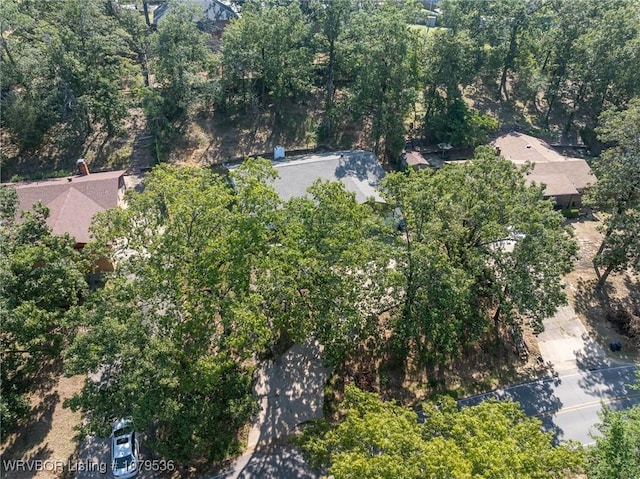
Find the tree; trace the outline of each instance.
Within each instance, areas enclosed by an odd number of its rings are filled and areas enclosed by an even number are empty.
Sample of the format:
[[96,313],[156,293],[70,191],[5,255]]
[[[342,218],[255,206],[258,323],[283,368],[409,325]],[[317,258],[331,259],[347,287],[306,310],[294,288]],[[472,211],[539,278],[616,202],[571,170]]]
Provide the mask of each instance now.
[[580,471],[581,461],[580,450],[570,446],[553,446],[552,434],[541,432],[541,422],[537,419],[527,418],[516,403],[489,401],[458,411],[452,398],[444,398],[435,403],[426,403],[424,411],[425,421],[420,425],[415,411],[387,402],[382,402],[374,394],[363,392],[352,386],[347,386],[344,400],[341,405],[342,419],[335,427],[325,427],[321,434],[306,432],[302,439],[303,448],[316,462],[329,466],[329,471],[336,479],[349,478],[443,478],[461,479],[497,477],[519,479],[565,478],[568,472]]
[[630,267],[640,269],[640,99],[634,99],[625,110],[610,110],[604,113],[601,118],[602,125],[598,130],[600,140],[611,145],[592,166],[597,179],[596,183],[589,188],[585,200],[586,204],[605,214],[603,221],[604,238],[594,258],[595,269],[605,268],[599,273],[598,288],[604,286],[611,272],[620,272]]
[[66,354],[68,372],[90,374],[85,389],[68,404],[85,412],[89,430],[107,433],[110,419],[131,416],[136,429],[153,431],[155,450],[180,461],[198,458],[221,459],[239,451],[238,434],[258,406],[251,390],[254,357],[270,351],[279,354],[278,346],[312,338],[323,342],[331,360],[339,361],[361,338],[376,302],[365,301],[375,285],[366,285],[363,278],[373,268],[364,261],[374,250],[361,247],[371,241],[371,208],[357,203],[353,195],[337,184],[316,184],[311,190],[311,198],[294,199],[284,205],[270,184],[276,173],[266,160],[247,160],[227,178],[199,168],[159,166],[146,178],[143,193],[128,192],[127,207],[107,211],[97,218],[94,228],[96,253],[108,254],[116,260],[116,271],[88,304],[83,330]]
[[271,250],[265,267],[258,278],[258,290],[267,301],[264,309],[273,322],[271,328],[287,341],[300,342],[309,337],[317,339],[324,346],[326,359],[334,365],[340,364],[357,346],[370,336],[378,337],[379,331],[378,313],[387,306],[384,288],[389,257],[383,241],[386,230],[369,204],[359,204],[353,193],[346,191],[342,183],[317,181],[309,190],[309,196],[302,198],[294,198],[285,204],[280,220],[274,224],[278,232],[278,247]]
[[14,429],[19,422],[27,416],[30,408],[25,396],[36,387],[35,377],[48,378],[56,368],[46,369],[58,363],[62,353],[74,334],[75,317],[82,312],[82,303],[88,292],[85,278],[86,266],[80,254],[74,248],[74,240],[67,235],[59,236],[53,235],[46,222],[49,210],[37,204],[32,213],[25,213],[21,222],[16,221],[17,196],[15,190],[9,187],[0,187],[0,315],[2,319],[2,329],[0,333],[1,371],[0,418],[5,432]]
[[165,18],[158,27],[156,36],[153,44],[154,56],[153,69],[160,87],[161,102],[163,115],[170,122],[182,117],[186,112],[189,106],[195,102],[203,82],[200,76],[202,71],[206,70],[208,59],[208,51],[204,41],[204,34],[198,30],[195,19],[197,15],[196,11],[185,4],[174,3]]
[[424,55],[423,73],[421,79],[425,88],[424,97],[426,110],[425,115],[425,120],[428,125],[431,116],[437,111],[444,111],[456,102],[462,100],[462,90],[472,82],[476,74],[474,54],[474,41],[464,32],[454,33],[450,30],[432,32],[428,37],[424,49],[428,54]]
[[276,119],[280,119],[281,108],[285,99],[298,95],[304,95],[310,88],[312,58],[310,25],[302,13],[299,2],[289,2],[282,4],[275,2],[255,2],[244,4],[242,17],[227,27],[223,35],[222,66],[224,79],[229,88],[241,89],[245,104],[253,92],[253,88],[257,87],[263,105],[268,105],[267,92],[273,101]]
[[640,408],[636,406],[628,410],[615,411],[605,406],[600,416],[601,422],[597,427],[600,434],[594,437],[595,441],[595,446],[588,450],[587,467],[589,479],[632,479],[640,476]]
[[324,109],[325,107],[324,132],[325,137],[331,137],[333,128],[333,121],[335,97],[335,84],[336,74],[343,67],[344,57],[341,46],[340,39],[345,33],[351,15],[356,7],[350,0],[324,0],[317,3],[315,7],[321,28],[319,36],[320,50],[326,53],[327,58],[326,65],[326,79]]
[[[4,48],[2,54],[3,71],[11,72],[3,80],[3,88],[8,93],[2,95],[2,125],[8,129],[22,148],[32,148],[39,145],[43,137],[53,125],[61,124],[69,128],[72,135],[84,137],[97,126],[114,136],[127,113],[128,102],[125,85],[135,82],[135,69],[130,61],[127,40],[128,35],[119,25],[107,1],[54,0],[50,2],[18,2],[3,0],[2,35]],[[10,63],[10,68],[5,70],[4,63]]]
[[496,334],[503,324],[518,330],[520,321],[527,320],[539,329],[544,318],[552,314],[565,299],[561,285],[562,276],[570,271],[577,245],[562,225],[562,216],[554,211],[551,201],[542,201],[542,187],[526,186],[523,173],[510,162],[495,156],[495,151],[487,147],[479,147],[472,161],[458,165],[449,165],[435,172],[426,170],[390,174],[383,181],[385,197],[391,207],[402,212],[404,231],[398,238],[395,255],[398,262],[399,288],[402,305],[396,320],[396,331],[400,345],[416,352],[422,361],[438,361],[453,356],[461,346],[475,342],[488,328],[491,316]]
[[532,31],[540,21],[540,16],[545,10],[547,2],[536,0],[501,0],[497,1],[449,0],[443,3],[445,25],[451,26],[456,35],[464,31],[476,46],[472,50],[477,60],[476,69],[485,83],[492,85],[498,80],[498,88],[496,96],[497,100],[509,99],[507,81],[510,73],[518,74],[519,59],[527,57],[531,48]]
[[418,67],[417,62],[412,62],[412,49],[417,48],[418,36],[411,33],[408,28],[407,19],[412,15],[414,4],[399,4],[388,2],[369,10],[361,10],[352,15],[348,31],[343,40],[354,43],[351,65],[354,81],[350,88],[352,97],[350,107],[356,119],[370,118],[371,122],[371,138],[376,153],[383,153],[389,159],[395,159],[404,145],[404,120],[416,96]]
[[204,169],[171,167],[157,167],[146,179],[144,193],[129,193],[127,207],[107,211],[96,220],[95,230],[98,246],[112,245],[111,256],[117,259],[116,272],[90,301],[85,333],[78,337],[66,355],[68,372],[98,374],[100,381],[88,380],[81,394],[73,398],[69,405],[86,411],[90,430],[107,432],[110,419],[131,416],[137,429],[155,429],[155,449],[162,454],[180,460],[202,457],[220,459],[239,451],[238,432],[255,411],[256,403],[251,394],[251,369],[246,361],[270,339],[260,299],[250,288],[252,265],[264,256],[270,236],[269,213],[275,211],[277,195],[263,189],[260,182],[238,176],[237,191],[223,178]]

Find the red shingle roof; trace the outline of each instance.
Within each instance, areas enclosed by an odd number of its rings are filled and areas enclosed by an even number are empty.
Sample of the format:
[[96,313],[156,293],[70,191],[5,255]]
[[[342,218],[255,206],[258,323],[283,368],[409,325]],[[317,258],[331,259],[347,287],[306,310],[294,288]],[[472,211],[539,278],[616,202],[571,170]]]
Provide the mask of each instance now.
[[49,208],[51,214],[46,223],[52,228],[54,234],[68,233],[76,238],[76,243],[85,243],[89,241],[89,227],[93,216],[98,212],[119,205],[121,180],[125,170],[111,172],[95,173],[85,176],[77,176],[39,181],[20,183],[13,185],[18,194],[20,210],[31,210],[33,205],[39,201]]

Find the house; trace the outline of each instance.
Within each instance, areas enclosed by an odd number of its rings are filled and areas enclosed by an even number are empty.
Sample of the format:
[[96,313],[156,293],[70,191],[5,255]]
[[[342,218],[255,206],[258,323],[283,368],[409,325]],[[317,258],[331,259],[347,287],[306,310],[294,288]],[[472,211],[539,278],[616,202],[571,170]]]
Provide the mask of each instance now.
[[423,169],[431,166],[427,159],[418,151],[405,151],[401,156],[400,162],[400,166],[403,171],[407,170],[410,168],[416,170]]
[[[385,173],[374,153],[360,150],[349,150],[351,151],[324,153],[272,162],[273,167],[277,170],[279,177],[273,183],[273,187],[282,199],[286,201],[292,198],[306,196],[307,190],[317,179],[342,182],[346,190],[355,193],[357,202],[364,203],[371,199],[376,203],[385,203],[377,189]],[[236,167],[231,165],[230,170]]]
[[47,222],[54,234],[68,233],[76,239],[76,248],[81,249],[90,239],[89,229],[94,215],[103,210],[117,206],[121,201],[125,191],[124,170],[98,173],[90,173],[84,160],[78,160],[78,174],[70,177],[25,182],[13,184],[18,196],[20,211],[32,210],[33,205],[39,201],[49,208],[50,215]]
[[518,167],[528,162],[534,163],[533,170],[526,176],[529,184],[545,185],[544,198],[554,198],[557,208],[568,209],[581,207],[583,193],[587,185],[595,183],[596,179],[586,161],[579,158],[572,158],[563,156],[542,140],[522,133],[512,132],[496,139],[493,143],[498,154],[511,161]]
[[[220,36],[228,23],[232,20],[238,18],[238,14],[229,6],[219,0],[181,0],[189,6],[194,6],[198,12],[202,12],[202,16],[198,16],[196,20],[200,29],[206,32]],[[156,26],[163,21],[166,15],[170,10],[171,6],[169,2],[165,2],[158,7],[154,12],[154,18],[153,22]]]

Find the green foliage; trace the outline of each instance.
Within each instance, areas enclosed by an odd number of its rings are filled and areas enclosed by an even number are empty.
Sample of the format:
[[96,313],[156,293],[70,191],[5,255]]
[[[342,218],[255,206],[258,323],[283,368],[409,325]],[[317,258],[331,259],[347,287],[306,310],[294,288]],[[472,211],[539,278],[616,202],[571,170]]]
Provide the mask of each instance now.
[[306,94],[310,89],[312,58],[311,41],[311,26],[303,16],[299,2],[289,2],[282,4],[275,2],[262,2],[252,1],[244,5],[241,18],[228,26],[223,35],[222,64],[223,79],[227,89],[238,91],[244,104],[250,104],[253,100],[254,95],[259,95],[261,102],[267,104],[267,92],[271,95],[277,115],[285,98]]
[[275,197],[255,194],[253,182],[243,186],[236,194],[225,180],[203,169],[166,167],[157,167],[146,180],[144,193],[129,193],[127,208],[110,210],[97,217],[95,232],[99,245],[115,243],[112,254],[119,258],[116,271],[103,290],[90,301],[85,333],[79,336],[66,356],[69,372],[87,372],[102,374],[102,382],[88,381],[82,393],[71,401],[71,406],[87,411],[90,429],[104,432],[114,417],[131,416],[139,429],[156,426],[156,449],[167,456],[182,460],[194,457],[222,458],[238,451],[238,432],[255,410],[256,404],[251,395],[251,372],[244,362],[270,338],[258,300],[249,288],[252,263],[264,255],[268,238],[268,215],[249,216],[245,208],[265,208]]
[[625,110],[611,110],[604,113],[601,119],[602,125],[598,131],[600,140],[613,146],[602,153],[600,158],[593,162],[592,167],[598,180],[587,192],[585,202],[595,209],[604,213],[604,239],[594,259],[595,266],[604,268],[599,280],[598,287],[604,285],[610,272],[623,271],[629,267],[638,268],[640,257],[640,146],[638,140],[640,133],[639,123],[640,119],[640,99],[634,99]]
[[415,100],[417,87],[417,54],[418,35],[408,30],[407,21],[412,15],[414,4],[409,2],[402,4],[387,2],[372,10],[362,9],[354,13],[341,41],[352,44],[350,55],[350,74],[355,78],[350,88],[351,99],[349,106],[355,119],[369,118],[371,122],[371,136],[375,153],[384,153],[386,158],[396,158],[404,146],[404,121],[409,110]]
[[575,208],[572,208],[568,209],[562,209],[561,212],[564,217],[569,219],[573,219],[578,218],[579,214],[579,209]]
[[444,398],[436,404],[425,404],[426,422],[420,424],[414,411],[380,400],[373,394],[363,392],[349,385],[345,392],[345,399],[341,406],[344,418],[334,428],[302,437],[303,448],[317,463],[329,466],[329,471],[336,479],[349,478],[444,478],[462,479],[495,477],[521,479],[565,478],[567,473],[580,471],[582,462],[581,451],[571,446],[554,447],[552,435],[541,431],[540,420],[528,418],[516,403],[488,401],[476,406],[458,411],[452,398]]
[[631,479],[640,477],[640,408],[636,406],[632,409],[621,411],[615,411],[605,407],[600,416],[602,421],[598,426],[599,435],[595,436],[595,445],[588,450],[588,479]]
[[[155,450],[179,460],[198,458],[220,459],[239,451],[238,433],[258,406],[251,393],[251,359],[287,340],[301,341],[309,337],[321,339],[330,360],[339,361],[364,337],[371,313],[378,303],[367,299],[374,294],[376,265],[371,231],[376,229],[369,206],[360,205],[340,184],[317,183],[310,190],[311,198],[299,198],[283,204],[269,183],[276,173],[265,160],[248,160],[227,179],[204,169],[158,166],[146,179],[143,193],[128,193],[126,209],[117,208],[98,215],[94,228],[98,251],[109,250],[118,267],[103,289],[91,298],[82,331],[66,354],[68,371],[102,378],[88,381],[83,391],[68,404],[85,411],[89,430],[105,433],[112,418],[130,416],[139,429],[155,428]],[[363,277],[371,272],[372,285],[364,291]]]
[[26,213],[20,223],[16,222],[17,195],[12,187],[0,187],[0,316],[2,320],[0,343],[2,354],[0,409],[3,431],[12,431],[31,409],[24,396],[35,387],[34,377],[50,363],[60,358],[62,351],[73,337],[75,319],[82,311],[82,302],[88,292],[85,277],[86,266],[80,255],[74,248],[74,240],[68,236],[54,236],[45,223],[49,210],[37,204],[33,213]]
[[325,347],[326,359],[337,365],[360,343],[377,330],[376,312],[383,308],[385,273],[388,257],[380,244],[381,224],[368,204],[358,204],[353,193],[346,191],[341,183],[318,182],[309,189],[309,197],[291,199],[286,205],[280,221],[276,222],[279,246],[270,251],[267,266],[258,279],[259,290],[268,301],[266,311],[273,321],[272,328],[285,337],[297,342],[304,341],[308,335],[318,339]]
[[162,114],[170,123],[186,113],[189,106],[195,102],[204,82],[201,73],[206,70],[209,53],[204,42],[204,35],[198,29],[194,20],[197,16],[197,11],[184,4],[175,2],[170,5],[170,10],[158,27],[157,34],[153,39],[152,50],[155,54],[152,68],[156,75],[156,79],[160,86],[161,110]]
[[128,33],[122,29],[108,1],[53,0],[49,2],[20,2],[13,0],[3,0],[0,19],[3,34],[2,51],[3,75],[2,126],[7,128],[21,147],[29,148],[38,146],[47,132],[55,125],[64,125],[75,135],[85,135],[98,125],[110,135],[115,135],[130,103],[124,93],[126,84],[130,84],[134,77],[134,68],[129,57]]
[[394,256],[398,262],[398,288],[403,291],[401,312],[396,319],[397,340],[404,350],[414,350],[423,361],[441,361],[457,353],[461,346],[475,341],[489,328],[489,318],[492,313],[496,332],[501,323],[512,325],[526,319],[539,328],[543,318],[552,314],[565,299],[560,282],[564,274],[570,271],[578,247],[562,225],[562,217],[548,201],[543,201],[540,187],[526,186],[523,173],[506,160],[496,157],[493,149],[482,147],[477,149],[474,161],[458,165],[449,165],[435,172],[425,170],[390,174],[384,180],[385,196],[390,206],[402,212],[406,230],[398,239]]
[[466,105],[462,99],[458,99],[448,105],[446,111],[440,112],[434,112],[432,117],[426,120],[427,138],[431,139],[435,143],[446,143],[457,146],[474,147],[486,143],[490,134],[497,130],[498,124],[496,119],[488,115],[484,115],[474,110],[470,110]]

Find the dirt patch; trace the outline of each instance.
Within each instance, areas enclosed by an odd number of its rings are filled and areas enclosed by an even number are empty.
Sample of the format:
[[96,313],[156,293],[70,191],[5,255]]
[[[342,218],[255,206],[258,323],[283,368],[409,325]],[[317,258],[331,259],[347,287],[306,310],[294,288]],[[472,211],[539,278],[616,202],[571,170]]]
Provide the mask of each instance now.
[[[604,288],[600,291],[596,291],[597,276],[592,261],[601,243],[603,236],[600,230],[601,223],[597,220],[572,220],[570,224],[579,243],[580,248],[574,271],[565,278],[567,285],[566,292],[578,315],[592,337],[608,354],[612,359],[622,361],[640,361],[640,346],[622,333],[612,320],[621,315],[628,314],[635,317],[640,310],[640,277],[631,271],[610,275]],[[624,347],[618,352],[611,351],[609,346],[612,341],[620,341]]]
[[326,412],[329,417],[336,415],[335,405],[342,401],[345,384],[354,384],[363,390],[375,392],[385,400],[395,400],[403,405],[411,406],[436,395],[447,394],[456,398],[460,398],[512,384],[537,379],[546,373],[546,367],[538,361],[539,352],[534,333],[529,327],[525,325],[522,338],[527,352],[527,357],[521,357],[514,341],[510,334],[504,332],[498,342],[492,333],[475,346],[464,349],[445,366],[424,366],[411,359],[398,358],[388,348],[378,349],[363,344],[358,352],[331,377],[326,396]]
[[11,471],[2,470],[2,477],[8,479],[50,479],[62,477],[68,463],[73,457],[77,444],[75,427],[81,423],[81,416],[79,412],[74,412],[62,407],[63,401],[82,389],[84,382],[84,376],[75,376],[67,378],[60,375],[50,384],[31,397],[31,412],[29,416],[20,426],[17,432],[4,438],[5,442],[0,449],[3,461],[12,460],[30,461],[26,464],[35,466],[34,461],[40,460],[44,461],[40,471],[33,470]]

